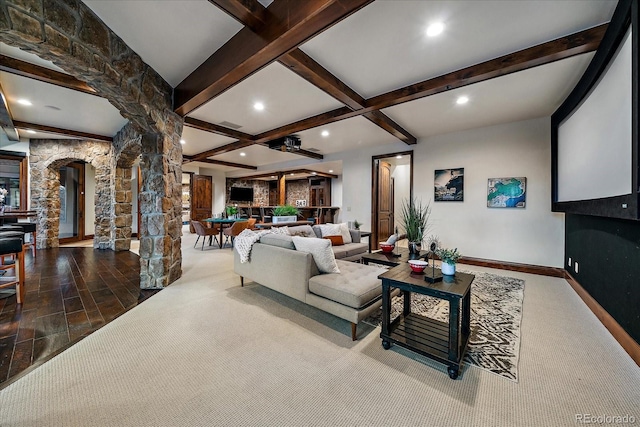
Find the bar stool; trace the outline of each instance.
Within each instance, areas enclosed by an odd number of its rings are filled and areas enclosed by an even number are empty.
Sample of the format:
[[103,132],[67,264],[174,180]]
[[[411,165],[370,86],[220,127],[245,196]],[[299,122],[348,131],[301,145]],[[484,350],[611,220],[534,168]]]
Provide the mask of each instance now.
[[[15,286],[16,289],[17,303],[22,305],[25,294],[25,288],[24,284],[25,276],[24,262],[23,239],[24,234],[20,232],[10,231],[0,232],[0,256],[3,260],[0,270],[14,270],[15,276],[11,277],[4,276],[0,277],[0,288],[5,288]],[[7,255],[13,255],[13,262],[4,263],[4,260]]]
[[14,223],[10,223],[7,225],[0,226],[0,233],[6,231],[20,231],[24,234],[30,234],[30,240],[28,243],[24,243],[26,239],[23,238],[23,245],[26,251],[31,246],[32,254],[35,258],[36,254],[36,224],[28,222],[18,222]]

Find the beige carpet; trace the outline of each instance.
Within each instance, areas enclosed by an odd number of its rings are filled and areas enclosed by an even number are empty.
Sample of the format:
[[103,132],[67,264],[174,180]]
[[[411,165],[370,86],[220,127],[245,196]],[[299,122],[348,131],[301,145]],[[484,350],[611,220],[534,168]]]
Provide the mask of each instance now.
[[[509,276],[524,278],[527,284],[524,299],[518,384],[479,369],[466,366],[458,381],[449,380],[445,367],[393,346],[388,352],[382,349],[377,329],[360,324],[358,342],[350,341],[348,323],[253,284],[240,288],[238,278],[231,270],[231,249],[193,250],[194,236],[187,234],[183,245],[184,273],[180,280],[0,392],[0,426],[288,426],[576,426],[576,414],[633,416],[640,423],[640,370],[563,280],[509,272]],[[474,268],[499,274],[497,270]]]

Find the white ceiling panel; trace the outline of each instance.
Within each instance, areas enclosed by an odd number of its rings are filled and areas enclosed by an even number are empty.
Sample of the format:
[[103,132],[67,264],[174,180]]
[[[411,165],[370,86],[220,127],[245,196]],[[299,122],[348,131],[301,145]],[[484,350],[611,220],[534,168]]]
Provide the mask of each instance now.
[[182,139],[186,142],[183,145],[183,154],[188,155],[193,155],[236,141],[236,139],[208,132],[203,131],[187,126],[183,126]]
[[[351,150],[358,148],[371,147],[396,142],[398,140],[390,134],[363,117],[359,116],[300,132],[296,134],[302,139],[302,147],[308,150],[310,148],[317,148],[321,154],[327,154]],[[329,136],[324,137],[320,134],[325,130],[329,131]]]
[[160,1],[140,0],[82,0],[108,26],[132,49],[148,64],[153,68],[173,87],[177,85],[243,27],[233,19],[206,0],[164,0]]
[[200,169],[210,169],[227,173],[233,171],[238,170],[237,168],[228,166],[209,164],[211,163],[197,162],[188,162],[183,165],[183,172],[189,172],[200,173]]
[[[304,44],[300,48],[363,96],[367,98],[535,45],[610,21],[617,2],[608,0],[518,1],[376,1]],[[425,35],[426,26],[437,21],[444,23],[445,29],[441,36],[430,38]]]
[[[342,107],[341,103],[278,63],[273,63],[192,112],[189,116],[212,123],[218,124],[224,121],[242,126],[238,130],[246,133],[255,134],[262,132],[321,113],[334,109]],[[261,102],[264,106],[264,111],[256,111],[253,106],[257,102]]]
[[[212,157],[212,159],[254,166],[258,166],[301,159],[299,155],[273,150],[263,146],[257,145],[253,145],[242,149],[233,151]],[[245,156],[241,156],[241,153],[245,153]]]
[[16,47],[6,45],[5,43],[0,42],[0,53],[3,55],[24,61],[29,63],[60,72],[67,73],[52,62],[47,60],[42,59],[38,56],[34,54],[24,51]]
[[[128,122],[122,117],[117,109],[109,103],[106,99],[15,75],[0,71],[0,79],[14,120],[107,136],[113,136]],[[19,104],[16,100],[25,98],[34,105],[26,106]]]
[[[589,53],[502,77],[388,108],[382,111],[418,138],[450,132],[550,115],[560,105],[576,84],[591,60],[593,53]],[[457,106],[456,101],[459,96],[469,97],[469,103]]]

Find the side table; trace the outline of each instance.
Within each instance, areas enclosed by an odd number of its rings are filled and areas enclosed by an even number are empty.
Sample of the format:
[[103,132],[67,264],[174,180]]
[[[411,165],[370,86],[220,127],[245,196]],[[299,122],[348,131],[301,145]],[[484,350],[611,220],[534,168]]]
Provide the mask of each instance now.
[[[447,365],[449,377],[454,380],[458,377],[460,366],[470,336],[470,286],[476,276],[458,272],[453,276],[445,276],[441,282],[429,283],[424,280],[424,274],[414,274],[406,264],[401,264],[380,275],[382,282],[382,329],[381,336],[383,349],[389,349],[393,343]],[[411,312],[411,292],[443,299],[449,301],[449,324]],[[404,301],[402,314],[392,321],[391,316],[391,288],[397,288],[403,291]]]

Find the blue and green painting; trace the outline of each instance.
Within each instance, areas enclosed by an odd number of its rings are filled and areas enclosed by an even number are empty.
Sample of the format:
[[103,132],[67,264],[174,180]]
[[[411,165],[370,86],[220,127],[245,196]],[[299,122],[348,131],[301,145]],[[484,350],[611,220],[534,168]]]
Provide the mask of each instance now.
[[488,186],[487,207],[524,208],[526,203],[526,177],[512,177],[510,178],[492,178],[488,179]]

